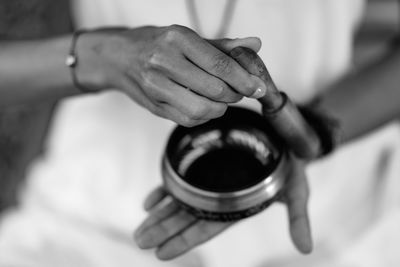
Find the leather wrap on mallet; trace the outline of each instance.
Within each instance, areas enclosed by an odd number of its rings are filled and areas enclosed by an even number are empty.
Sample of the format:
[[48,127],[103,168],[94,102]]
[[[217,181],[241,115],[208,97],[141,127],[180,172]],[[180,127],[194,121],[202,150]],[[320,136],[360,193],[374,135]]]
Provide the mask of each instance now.
[[245,69],[250,73],[259,77],[263,80],[267,88],[266,94],[262,97],[258,99],[262,106],[262,111],[263,115],[296,156],[305,159],[312,159],[318,157],[322,151],[321,142],[317,134],[301,114],[297,108],[284,93],[280,92],[276,87],[260,57],[251,49],[243,47],[237,47],[231,50],[230,55],[233,58]]

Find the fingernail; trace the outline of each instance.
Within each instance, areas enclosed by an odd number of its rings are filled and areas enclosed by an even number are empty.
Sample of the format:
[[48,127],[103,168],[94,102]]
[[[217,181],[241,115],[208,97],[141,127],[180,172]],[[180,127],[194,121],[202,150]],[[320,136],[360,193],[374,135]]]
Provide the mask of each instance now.
[[298,244],[295,246],[297,246],[299,251],[304,254],[310,254],[313,250],[313,241],[310,233],[309,235],[302,238],[303,239],[298,240]]
[[145,211],[149,211],[152,207],[152,205],[153,203],[146,200],[143,205],[143,207]]
[[172,249],[170,246],[166,246],[157,250],[156,253],[157,258],[163,261],[166,261],[172,259],[176,256],[176,250],[175,252],[173,247]]
[[134,234],[134,240],[136,244],[137,244],[139,248],[144,249],[146,249],[152,246],[149,244],[149,240],[148,235],[144,234],[143,233],[143,232],[139,230],[140,231],[136,230]]
[[311,241],[307,243],[304,243],[300,249],[303,254],[310,254],[313,250],[313,245]]
[[150,241],[149,243],[149,239],[140,235],[139,236],[135,236],[135,238],[134,239],[139,248],[143,249],[147,249],[152,247],[152,245]]
[[142,248],[142,242],[140,234],[138,231],[135,231],[133,237],[133,238],[135,242],[138,246],[140,248]]
[[256,91],[249,97],[252,98],[257,99],[264,96],[266,93],[266,88],[264,87],[260,87],[256,89]]
[[139,248],[143,249],[145,248],[142,243],[142,241],[140,237],[135,235],[134,238],[135,243],[136,243]]

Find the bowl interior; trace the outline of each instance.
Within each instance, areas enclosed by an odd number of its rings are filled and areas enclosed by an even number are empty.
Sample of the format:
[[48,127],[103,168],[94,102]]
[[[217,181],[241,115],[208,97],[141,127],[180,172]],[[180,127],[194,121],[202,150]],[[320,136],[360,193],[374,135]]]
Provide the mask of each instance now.
[[202,190],[213,192],[234,192],[243,190],[259,183],[269,176],[276,167],[282,155],[282,142],[276,135],[265,119],[258,113],[247,109],[231,106],[223,116],[196,127],[188,128],[181,126],[177,126],[172,133],[167,145],[166,156],[177,176],[188,184]]

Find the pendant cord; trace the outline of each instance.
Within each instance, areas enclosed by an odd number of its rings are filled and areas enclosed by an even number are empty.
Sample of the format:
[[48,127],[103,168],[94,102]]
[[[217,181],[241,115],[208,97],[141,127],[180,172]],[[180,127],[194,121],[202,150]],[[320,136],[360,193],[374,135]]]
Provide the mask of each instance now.
[[[225,37],[231,23],[234,11],[236,6],[237,0],[227,0],[224,9],[221,22],[217,32],[215,36],[215,38],[220,38]],[[200,35],[204,36],[204,32],[202,30],[200,20],[195,2],[195,0],[186,0],[186,5],[189,15],[190,21],[193,27]]]

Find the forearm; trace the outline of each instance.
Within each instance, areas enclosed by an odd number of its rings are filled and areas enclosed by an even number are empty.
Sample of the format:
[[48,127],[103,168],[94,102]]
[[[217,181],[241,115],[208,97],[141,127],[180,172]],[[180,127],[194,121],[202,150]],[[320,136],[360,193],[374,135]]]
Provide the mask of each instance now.
[[341,141],[346,142],[365,134],[392,120],[397,118],[400,114],[400,50],[393,52],[371,65],[347,77],[330,88],[322,98],[321,105],[329,112],[339,119],[341,126]]
[[70,71],[64,62],[69,50],[71,42],[71,36],[65,36],[52,39],[43,40],[21,41],[2,41],[0,44],[0,107],[10,105],[24,103],[41,100],[54,99],[76,94],[80,92],[73,86]]
[[[123,28],[110,28],[87,32],[81,35],[76,43],[75,53],[78,58],[78,63],[73,69],[80,87],[93,91],[100,91],[112,88],[124,93],[156,115],[169,119],[186,126],[193,126],[223,115],[229,103],[237,102],[244,96],[256,98],[262,97],[266,92],[265,84],[259,77],[250,74],[235,61],[223,52],[237,46],[246,46],[259,50],[261,44],[257,38],[250,38],[216,41],[212,44],[190,29],[179,25],[171,25],[163,27],[146,26],[133,29]],[[8,104],[25,103],[29,100],[38,99],[58,98],[79,93],[77,89],[73,87],[70,72],[64,62],[71,45],[71,36],[51,40],[5,43],[0,43],[0,107]]]

